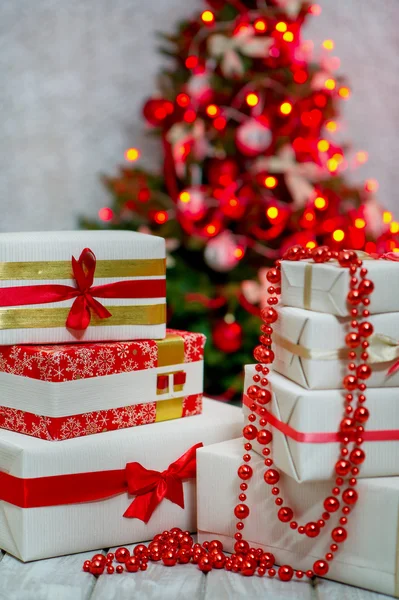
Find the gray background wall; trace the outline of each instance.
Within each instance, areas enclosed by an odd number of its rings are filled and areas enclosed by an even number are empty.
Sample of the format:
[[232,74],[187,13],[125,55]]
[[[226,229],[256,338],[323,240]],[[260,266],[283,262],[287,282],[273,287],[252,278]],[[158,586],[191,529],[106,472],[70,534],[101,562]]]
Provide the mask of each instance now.
[[[64,229],[75,227],[77,214],[95,215],[106,202],[107,197],[98,180],[99,171],[111,173],[117,164],[123,161],[124,149],[133,145],[141,148],[145,157],[144,164],[156,164],[159,157],[156,143],[145,138],[140,109],[143,98],[151,94],[155,87],[154,78],[161,60],[155,50],[154,30],[170,31],[178,19],[203,6],[201,0],[37,0],[3,0],[0,4],[0,230]],[[356,173],[356,178],[375,177],[380,181],[380,200],[399,214],[397,191],[399,185],[398,110],[399,84],[398,70],[399,38],[397,31],[399,0],[320,0],[322,15],[310,20],[305,36],[313,39],[316,45],[326,38],[333,38],[336,43],[335,54],[341,58],[341,71],[348,75],[353,91],[352,99],[344,104],[344,132],[358,149],[368,150],[370,161]]]

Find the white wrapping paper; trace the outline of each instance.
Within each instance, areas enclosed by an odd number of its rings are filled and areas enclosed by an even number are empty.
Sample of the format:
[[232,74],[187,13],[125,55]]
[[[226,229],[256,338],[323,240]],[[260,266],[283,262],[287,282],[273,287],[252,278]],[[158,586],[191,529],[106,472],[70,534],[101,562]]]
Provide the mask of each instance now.
[[[359,501],[351,513],[347,528],[348,536],[330,566],[327,578],[391,595],[399,596],[398,575],[399,478],[377,478],[373,479],[363,479],[358,482]],[[226,551],[233,551],[236,520],[233,513],[239,489],[237,470],[242,461],[243,447],[241,440],[232,440],[199,450],[197,454],[197,490],[199,542],[217,538],[223,542]],[[255,455],[250,463],[255,471],[247,492],[247,503],[250,508],[250,515],[245,521],[244,537],[255,547],[260,547],[274,554],[277,565],[290,564],[295,568],[304,570],[312,568],[315,559],[324,558],[331,542],[330,534],[333,527],[337,526],[338,518],[333,516],[317,538],[312,539],[299,535],[277,519],[275,500],[263,479],[264,466],[262,458]],[[316,520],[322,511],[322,501],[330,494],[331,483],[300,484],[283,474],[278,484],[287,505],[293,508],[296,520],[301,523]]]
[[[269,378],[272,394],[272,401],[265,407],[280,421],[287,424],[296,431],[302,433],[331,433],[339,431],[339,425],[343,417],[343,390],[307,390],[276,373],[270,373]],[[273,434],[272,448],[274,461],[277,467],[299,482],[329,480],[334,477],[334,466],[339,457],[340,449],[340,442],[314,443],[300,442],[282,433],[275,427],[270,427]],[[366,431],[383,430],[399,430],[399,388],[369,388],[367,392],[367,407],[371,413],[366,425]],[[361,469],[360,477],[379,477],[399,475],[399,441],[365,441],[362,446],[366,454],[367,458]],[[245,370],[244,391],[252,384],[252,378],[255,373],[255,365],[248,365]],[[261,453],[263,447],[252,441],[255,450]],[[245,419],[249,412],[248,408],[244,406]]]
[[[127,231],[60,231],[62,232],[6,233],[0,234],[0,290],[7,287],[52,284],[56,284],[77,287],[74,279],[43,278],[48,265],[50,274],[55,260],[70,264],[73,255],[77,260],[85,247],[93,251],[97,260],[96,272],[99,273],[98,261],[141,260],[155,259],[157,263],[157,275],[134,275],[134,270],[121,276],[94,277],[94,286],[129,280],[138,280],[165,279],[165,274],[162,270],[162,262],[165,258],[165,243],[164,238]],[[56,343],[78,341],[95,341],[139,339],[163,339],[166,331],[165,296],[158,298],[98,298],[102,305],[111,307],[158,306],[156,322],[152,324],[145,323],[137,324],[107,324],[107,318],[99,325],[91,325],[84,331],[77,332],[62,326],[52,326],[41,327],[33,324],[36,310],[64,309],[72,306],[74,299],[44,304],[37,304],[0,308],[0,345],[7,345],[25,343]],[[19,329],[9,325],[9,311],[26,311],[32,309],[32,318],[27,326]],[[37,277],[27,278],[26,274],[21,279],[21,271],[17,269],[12,277],[8,273],[16,267],[11,263],[28,263],[28,272],[32,273],[32,263],[38,263]],[[114,272],[114,267],[109,272]]]
[[[63,474],[121,469],[128,463],[137,461],[148,469],[162,471],[194,445],[201,442],[205,445],[236,437],[242,432],[242,417],[239,409],[215,401],[205,400],[203,414],[184,419],[74,439],[55,444],[7,431],[0,431],[0,469],[16,477],[33,478]],[[62,506],[23,509],[5,502],[0,501],[0,547],[23,561],[27,561],[148,540],[161,531],[175,526],[194,532],[196,524],[196,487],[194,479],[183,483],[185,504],[185,510],[165,498],[154,512],[147,525],[139,520],[122,517],[133,498],[124,493],[105,500]]]
[[[341,268],[337,262],[333,261],[327,263],[317,264],[306,261],[293,262],[289,261],[282,261],[282,289],[281,300],[284,305],[290,306],[343,316],[350,315],[350,309],[346,300],[349,289],[349,273],[348,269]],[[364,265],[368,270],[368,276],[373,281],[375,288],[371,296],[370,312],[374,314],[399,311],[399,262],[386,260],[365,260]]]
[[[345,344],[345,337],[350,330],[350,319],[328,314],[290,307],[279,306],[279,319],[273,326],[275,360],[272,369],[305,387],[311,389],[334,389],[341,386],[343,377],[347,374],[347,358],[348,350]],[[371,345],[369,353],[373,374],[367,381],[367,387],[399,387],[399,371],[388,376],[389,369],[399,358],[399,321],[399,313],[384,313],[370,316],[369,320],[374,328],[374,335],[368,340]],[[377,343],[379,353],[382,347],[387,353],[388,360],[383,360],[385,356],[374,353]]]

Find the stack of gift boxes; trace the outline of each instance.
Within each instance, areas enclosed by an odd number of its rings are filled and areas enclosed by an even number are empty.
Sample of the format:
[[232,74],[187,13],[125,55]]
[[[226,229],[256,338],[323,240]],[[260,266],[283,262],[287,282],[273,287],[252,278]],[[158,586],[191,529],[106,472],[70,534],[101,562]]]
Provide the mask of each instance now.
[[[332,492],[336,475],[335,466],[340,454],[340,440],[337,428],[341,421],[346,391],[340,388],[347,372],[348,354],[344,339],[350,329],[350,307],[346,302],[349,286],[349,273],[336,263],[291,262],[282,261],[281,304],[278,308],[279,318],[273,326],[275,360],[269,378],[272,401],[267,405],[267,426],[273,437],[271,445],[273,461],[281,473],[278,485],[286,503],[294,510],[295,520],[304,524],[317,520],[323,509],[322,503]],[[356,487],[359,499],[355,506],[349,505],[351,511],[347,539],[329,565],[328,578],[393,595],[399,596],[399,476],[399,394],[399,282],[397,261],[391,260],[368,260],[365,266],[376,287],[371,298],[369,322],[374,326],[367,350],[373,374],[367,381],[367,407],[370,413],[362,447],[366,455]],[[298,535],[277,518],[278,505],[263,479],[264,463],[263,447],[256,440],[250,440],[255,451],[251,463],[254,474],[247,492],[246,504],[251,508],[245,523],[244,537],[252,545],[273,553],[278,565],[288,564],[305,571],[320,557],[324,557],[333,541],[330,533],[343,513],[332,514],[318,536]],[[198,451],[198,525],[200,542],[217,536],[228,550],[233,551],[236,520],[234,512],[239,486],[237,471],[242,462],[243,440],[231,440]],[[253,384],[255,365],[247,365],[245,372],[244,391]],[[244,394],[243,407],[246,420],[252,403]]]
[[148,540],[158,532],[175,526],[192,531],[196,529],[195,454],[199,446],[220,442],[241,434],[240,410],[202,398],[204,335],[196,333],[166,330],[165,244],[163,238],[124,231],[2,234],[0,240],[0,548],[25,561]]

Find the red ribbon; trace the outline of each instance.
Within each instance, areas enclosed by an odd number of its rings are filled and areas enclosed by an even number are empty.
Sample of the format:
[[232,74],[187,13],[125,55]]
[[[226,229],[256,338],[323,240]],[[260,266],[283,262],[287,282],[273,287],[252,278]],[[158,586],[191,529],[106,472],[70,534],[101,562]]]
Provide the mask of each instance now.
[[148,470],[136,462],[128,463],[125,469],[106,471],[82,473],[23,479],[16,477],[4,472],[0,472],[0,500],[4,501],[22,508],[30,508],[73,504],[94,501],[111,497],[126,492],[136,496],[131,504],[124,514],[124,517],[139,519],[147,523],[158,505],[166,498],[184,509],[183,480],[195,478],[196,474],[196,450],[204,445],[199,442],[191,448],[162,472]]
[[[261,406],[257,405],[256,412],[267,420],[268,424],[296,442],[305,443],[320,443],[341,442],[341,434],[338,432],[315,432],[307,433],[296,430],[286,423],[284,423],[266,409],[260,412]],[[362,435],[364,441],[399,441],[399,429],[393,430],[373,430],[365,431]],[[253,405],[253,401],[248,396],[244,395],[243,401],[244,405],[248,407]]]
[[111,283],[97,286],[93,286],[96,263],[96,258],[92,250],[85,248],[82,252],[78,261],[72,256],[72,265],[73,275],[76,282],[76,287],[64,285],[49,284],[9,287],[1,288],[0,307],[18,306],[34,304],[43,304],[62,301],[75,298],[67,318],[66,327],[71,329],[84,330],[89,326],[91,318],[91,310],[101,319],[108,318],[112,315],[95,297],[104,298],[154,298],[166,296],[166,283],[164,279],[146,280],[130,280]]

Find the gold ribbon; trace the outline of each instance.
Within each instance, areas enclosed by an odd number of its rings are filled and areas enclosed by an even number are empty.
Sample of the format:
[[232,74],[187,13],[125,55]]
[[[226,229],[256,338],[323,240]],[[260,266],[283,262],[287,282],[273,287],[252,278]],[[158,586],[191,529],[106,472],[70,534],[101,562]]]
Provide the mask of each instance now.
[[[70,261],[38,261],[36,262],[0,262],[0,280],[32,280],[73,279],[72,267]],[[118,260],[97,260],[95,274],[95,278],[126,277],[153,276],[163,276],[166,272],[166,266],[165,259],[122,259]]]
[[183,397],[168,400],[156,401],[156,417],[155,422],[158,422],[175,419],[182,417],[183,409]]
[[[0,309],[0,330],[11,329],[20,329],[43,328],[65,327],[65,322],[71,307],[63,307],[60,308]],[[165,323],[166,319],[166,304],[155,304],[153,305],[125,306],[105,306],[111,313],[111,317],[104,319],[100,319],[93,311],[90,326],[135,325],[156,325]]]
[[158,357],[157,366],[160,367],[184,363],[185,356],[184,351],[184,339],[182,336],[175,334],[168,334],[165,339],[157,341]]
[[[291,341],[277,334],[273,334],[276,345],[301,358],[313,360],[334,360],[347,358],[348,349],[342,348],[329,350],[311,349]],[[374,334],[370,339],[370,345],[367,350],[369,357],[369,362],[373,364],[379,363],[390,362],[399,358],[399,342],[388,336],[380,334]]]

